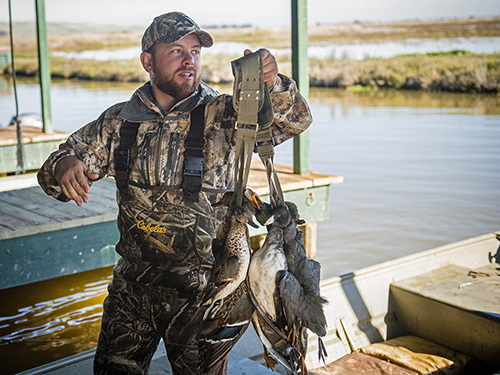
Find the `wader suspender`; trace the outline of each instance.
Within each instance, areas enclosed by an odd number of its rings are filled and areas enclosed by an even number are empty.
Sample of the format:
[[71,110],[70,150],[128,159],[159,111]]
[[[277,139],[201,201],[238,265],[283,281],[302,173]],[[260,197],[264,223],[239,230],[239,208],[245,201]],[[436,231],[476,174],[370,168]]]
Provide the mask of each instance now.
[[[191,113],[191,125],[185,143],[185,158],[182,187],[186,195],[186,199],[193,201],[197,201],[200,190],[201,192],[203,171],[203,151],[205,146],[204,135],[204,121],[205,103],[194,109]],[[140,124],[124,121],[120,129],[120,138],[119,147],[114,151],[115,165],[115,177],[117,188],[122,191],[127,188],[129,183],[129,176],[131,164],[131,151],[137,138],[138,129]]]
[[131,151],[137,137],[138,129],[140,124],[124,121],[120,129],[120,142],[118,148],[114,151],[115,165],[115,177],[117,188],[121,191],[127,189],[129,181],[129,176],[131,161]]
[[193,201],[198,201],[198,195],[202,188],[203,166],[203,151],[205,147],[204,130],[204,123],[205,103],[195,108],[191,113],[191,122],[189,131],[185,143],[185,159],[184,164],[182,188],[184,190],[186,200]]

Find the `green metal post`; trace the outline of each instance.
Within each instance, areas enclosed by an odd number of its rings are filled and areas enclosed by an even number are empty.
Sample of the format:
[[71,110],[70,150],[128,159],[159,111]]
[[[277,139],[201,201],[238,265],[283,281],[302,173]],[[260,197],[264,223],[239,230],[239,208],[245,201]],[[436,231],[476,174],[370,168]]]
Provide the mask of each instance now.
[[[291,0],[292,16],[292,77],[296,82],[301,93],[307,100],[309,93],[308,51],[308,35],[307,12],[307,0]],[[294,138],[294,173],[299,174],[307,174],[309,170],[309,138],[307,131]]]
[[51,112],[50,89],[51,79],[49,62],[49,58],[47,38],[44,0],[35,0],[38,48],[40,85],[41,91],[41,101],[43,125],[43,129],[45,133],[53,133]]

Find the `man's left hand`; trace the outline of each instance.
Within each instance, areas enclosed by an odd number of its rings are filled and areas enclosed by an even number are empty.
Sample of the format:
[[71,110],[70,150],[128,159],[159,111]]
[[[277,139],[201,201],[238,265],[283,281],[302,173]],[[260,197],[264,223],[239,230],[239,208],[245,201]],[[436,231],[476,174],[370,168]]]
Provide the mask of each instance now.
[[[265,49],[260,49],[262,55],[263,69],[264,77],[264,81],[269,85],[273,84],[278,74],[278,64],[275,57],[271,54],[269,50]],[[244,52],[245,56],[253,52],[247,48]]]

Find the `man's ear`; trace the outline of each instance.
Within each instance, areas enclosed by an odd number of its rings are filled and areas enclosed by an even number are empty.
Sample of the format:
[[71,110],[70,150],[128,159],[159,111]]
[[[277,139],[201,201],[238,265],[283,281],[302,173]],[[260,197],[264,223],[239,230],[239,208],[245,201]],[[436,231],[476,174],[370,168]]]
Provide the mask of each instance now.
[[153,55],[147,52],[142,52],[140,56],[140,59],[143,67],[147,73],[153,73],[152,56]]

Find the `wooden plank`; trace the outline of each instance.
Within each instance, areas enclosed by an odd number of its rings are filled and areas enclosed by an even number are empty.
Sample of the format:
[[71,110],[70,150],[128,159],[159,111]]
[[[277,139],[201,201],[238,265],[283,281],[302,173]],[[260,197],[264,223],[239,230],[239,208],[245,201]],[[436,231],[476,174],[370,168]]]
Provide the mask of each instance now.
[[29,216],[29,212],[36,214],[40,214],[48,219],[56,221],[70,220],[73,218],[68,213],[64,213],[58,210],[54,209],[54,207],[48,206],[41,208],[39,203],[25,198],[20,196],[14,192],[8,192],[0,195],[0,202],[12,205],[17,207],[28,212],[25,213]]
[[[51,230],[55,230],[115,220],[117,215],[115,179],[105,178],[94,183],[89,194],[90,202],[79,207],[73,202],[63,203],[48,196],[38,187],[16,190],[9,192],[0,192],[0,200],[6,207],[7,212],[0,211],[0,239],[11,238]],[[342,182],[342,176],[333,176],[311,171],[305,175],[295,175],[291,167],[277,165],[276,167],[286,198],[297,203],[302,216],[309,222],[324,220],[328,217],[329,184]],[[254,159],[250,173],[249,184],[260,195],[268,195],[268,187],[266,173],[260,161]],[[323,188],[328,188],[324,192]]]
[[[275,165],[279,180],[281,184],[283,191],[290,191],[332,184],[333,183],[342,183],[344,177],[325,174],[311,171],[304,175],[300,175],[294,174],[292,167],[280,165]],[[254,189],[256,193],[264,195],[269,193],[266,172],[261,162],[253,159],[249,176],[248,184],[250,188]]]
[[16,175],[4,177],[0,177],[0,192],[12,190],[23,189],[38,186],[37,178],[35,173],[29,173],[21,175]]
[[[90,205],[94,205],[94,201],[90,202],[79,208],[74,202],[62,202],[55,199],[45,194],[41,188],[34,188],[32,192],[29,193],[33,195],[33,198],[39,199],[40,203],[45,205],[49,205],[55,209],[61,212],[69,214],[73,219],[82,218],[87,218],[91,217],[96,216],[96,211],[89,209]],[[111,210],[110,208],[109,212],[113,212],[118,210]]]
[[[55,223],[56,221],[51,219],[29,211],[23,209],[9,203],[3,202],[0,209],[2,214],[0,223],[5,226],[15,229],[20,227],[22,228],[47,224],[50,223]],[[15,222],[15,226],[12,224]]]
[[63,229],[72,228],[107,222],[115,222],[117,217],[117,213],[108,213],[110,214],[95,215],[95,216],[79,218],[78,219],[61,222],[57,222],[49,224],[22,228],[22,227],[5,232],[0,232],[0,240],[3,240],[20,237],[52,231],[63,230]]
[[[66,203],[58,201],[51,197],[45,194],[40,187],[25,189],[13,191],[8,194],[5,192],[0,193],[0,198],[2,202],[0,209],[0,239],[7,239],[31,235],[39,233],[110,221],[115,221],[118,209],[115,201],[105,197],[101,198],[96,197],[92,201],[82,207],[78,207],[74,202],[70,202]],[[15,197],[16,202],[19,204],[25,199],[30,209],[36,212],[36,206],[38,206],[38,212],[42,212],[47,209],[55,214],[52,218],[58,218],[48,223],[32,223],[29,225],[24,221],[12,216],[8,213],[2,212],[3,202],[10,198],[9,195]],[[31,215],[33,211],[24,210],[25,215]],[[7,195],[7,199],[1,197]]]
[[104,196],[109,199],[116,200],[116,184],[114,179],[110,178],[104,178],[100,180],[93,183],[90,189],[89,197],[93,194]]
[[[55,131],[51,134],[47,134],[43,133],[43,129],[37,127],[29,126],[22,126],[23,143],[26,144],[38,142],[61,141],[67,139],[69,135],[68,133],[57,131]],[[10,125],[6,127],[0,128],[0,146],[17,145],[17,134],[15,125]]]

